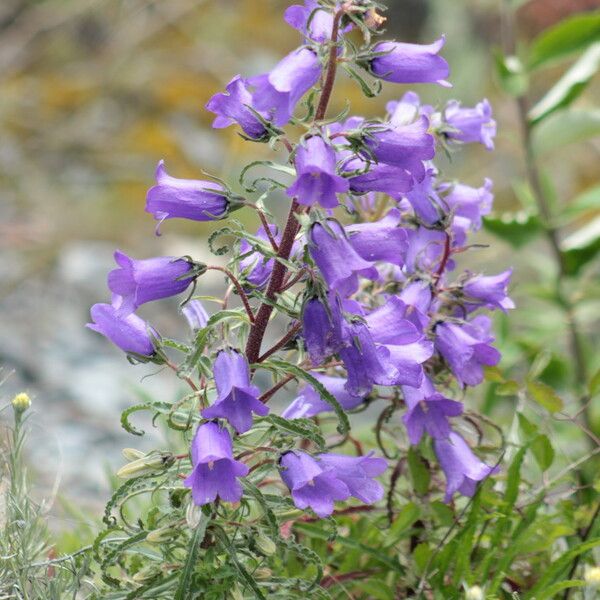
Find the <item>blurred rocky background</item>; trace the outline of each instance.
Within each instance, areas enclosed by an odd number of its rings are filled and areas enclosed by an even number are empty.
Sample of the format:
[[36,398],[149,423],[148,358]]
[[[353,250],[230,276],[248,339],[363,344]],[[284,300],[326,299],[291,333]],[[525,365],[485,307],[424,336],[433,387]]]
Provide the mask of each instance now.
[[[32,465],[48,491],[60,477],[60,494],[85,509],[103,505],[109,485],[104,466],[120,464],[120,448],[151,442],[133,439],[119,429],[118,414],[142,393],[173,399],[182,391],[172,377],[146,366],[132,368],[120,352],[99,336],[84,328],[91,303],[107,300],[106,277],[115,247],[140,258],[162,254],[208,256],[205,239],[215,226],[169,221],[161,238],[154,237],[154,222],[144,211],[145,191],[152,184],[155,165],[162,157],[175,177],[199,177],[202,170],[235,181],[239,168],[258,148],[242,140],[232,128],[218,133],[209,128],[212,118],[202,107],[237,72],[248,75],[265,71],[300,40],[280,19],[289,2],[271,0],[1,0],[0,11],[0,363],[7,380],[0,389],[3,404],[17,391],[28,390],[34,401]],[[503,0],[388,0],[388,33],[406,41],[429,42],[446,32],[447,42],[444,54],[452,66],[453,89],[416,85],[423,98],[438,105],[456,96],[469,105],[486,96],[491,100],[500,127],[496,153],[486,153],[481,147],[469,148],[447,166],[449,174],[478,187],[486,175],[494,180],[499,211],[519,209],[518,184],[523,168],[518,121],[512,100],[501,94],[493,77],[493,51],[507,33],[501,14]],[[545,146],[545,167],[554,174],[557,197],[572,198],[596,178],[600,144],[592,139],[577,147],[577,157],[568,161]],[[492,248],[472,256],[491,273],[515,266],[514,296],[519,305],[524,281],[544,268],[548,259],[543,242],[520,253],[495,239]],[[569,13],[599,8],[598,0],[536,0],[522,3],[517,35],[530,37]],[[341,79],[333,110],[350,98],[354,112],[372,115],[383,113],[386,100],[402,95],[404,87],[388,85],[379,99],[367,102],[353,82]],[[188,335],[175,302],[145,307],[144,313],[160,330],[174,337]],[[223,282],[214,276],[201,282],[211,293]],[[516,311],[510,322],[531,318]],[[584,103],[598,95],[596,90],[578,101]],[[597,327],[597,315],[588,322]]]

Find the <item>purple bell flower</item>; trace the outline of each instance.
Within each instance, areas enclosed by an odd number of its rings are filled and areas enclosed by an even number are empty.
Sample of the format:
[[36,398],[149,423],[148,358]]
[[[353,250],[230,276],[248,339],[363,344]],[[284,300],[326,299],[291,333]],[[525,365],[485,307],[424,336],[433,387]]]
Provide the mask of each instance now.
[[124,314],[117,308],[109,304],[94,304],[91,309],[91,316],[94,323],[87,323],[87,327],[103,335],[125,352],[148,356],[153,356],[155,352],[152,336],[159,338],[158,334],[150,328],[146,321],[134,314]]
[[473,108],[461,108],[460,102],[456,101],[449,102],[445,110],[445,119],[448,125],[455,130],[445,134],[448,138],[466,143],[481,143],[489,150],[494,150],[494,142],[493,140],[496,135],[496,123],[492,116],[492,109],[490,104],[486,98]]
[[421,105],[420,98],[415,92],[410,91],[405,93],[399,101],[391,101],[386,104],[386,109],[389,115],[389,123],[393,126],[401,126],[406,125],[415,121],[417,117],[423,115],[430,116],[434,111],[433,107],[429,105]]
[[235,350],[230,349],[219,352],[213,366],[214,377],[217,390],[217,397],[213,405],[202,410],[202,416],[207,419],[224,418],[235,428],[238,433],[244,433],[252,427],[252,412],[265,417],[269,411],[268,407],[258,399],[260,391],[257,387],[251,384],[249,366],[245,356]]
[[233,458],[233,449],[231,437],[228,431],[212,421],[199,426],[192,442],[191,450],[193,471],[184,481],[184,485],[192,490],[192,497],[195,504],[201,506],[215,501],[217,497],[226,502],[239,502],[243,493],[242,487],[237,479],[246,476],[249,472],[248,466]]
[[302,315],[304,341],[313,365],[319,365],[329,356],[337,352],[344,345],[344,333],[342,327],[342,317],[338,302],[334,300],[326,305],[319,298],[311,298],[304,304]]
[[472,451],[464,439],[455,432],[451,432],[447,439],[434,439],[434,449],[446,478],[446,490],[444,502],[448,503],[457,491],[466,496],[472,497],[476,490],[477,484],[498,471],[498,467],[491,467],[482,462]]
[[345,227],[350,244],[360,257],[368,261],[382,261],[401,266],[403,265],[408,247],[408,236],[406,231],[400,227],[401,215],[397,209],[392,209],[380,221],[356,224]]
[[[304,5],[293,5],[287,8],[284,14],[285,21],[292,27],[300,32],[308,39],[318,43],[322,43],[330,40],[333,26],[333,17],[332,13],[324,8],[315,0],[304,0]],[[341,30],[344,32],[350,31],[351,25]]]
[[397,83],[436,83],[445,87],[452,87],[446,80],[449,75],[449,66],[445,59],[437,55],[446,42],[444,36],[432,44],[425,45],[393,42],[395,41],[380,42],[373,47],[373,53],[382,53],[372,58],[369,64],[371,73],[375,76],[386,81]]
[[167,173],[162,159],[158,164],[156,172],[157,185],[148,190],[146,201],[146,212],[153,214],[155,219],[159,221],[157,229],[164,220],[174,218],[183,218],[198,221],[210,221],[224,218],[228,213],[229,201],[222,185],[211,181],[180,179],[172,177]]
[[277,64],[271,72],[250,79],[249,84],[255,87],[253,97],[256,108],[269,116],[276,126],[284,126],[290,121],[296,105],[308,90],[316,84],[321,74],[321,66],[318,58],[314,51],[306,47],[302,47],[289,54]]
[[336,220],[328,219],[325,225],[317,222],[312,225],[309,234],[309,252],[320,271],[330,290],[339,292],[343,296],[349,296],[357,290],[359,284],[358,275],[374,280],[378,278],[378,273],[372,262],[366,261],[355,251],[347,237],[343,228]]
[[453,210],[455,216],[454,225],[461,228],[466,231],[471,230],[476,231],[480,229],[482,224],[482,217],[491,212],[494,197],[492,192],[493,182],[486,178],[483,186],[479,188],[475,188],[462,184],[458,184],[450,188],[444,186],[440,186],[440,191],[450,190],[444,197],[443,201],[447,206],[449,210]]
[[411,189],[404,195],[412,207],[416,215],[421,221],[427,225],[431,225],[439,221],[441,217],[439,207],[443,206],[441,199],[435,187],[435,177],[436,173],[434,169],[427,169],[423,178],[421,181],[414,180]]
[[133,259],[120,251],[115,251],[114,256],[115,260],[119,267],[108,274],[108,286],[115,296],[113,304],[124,312],[132,312],[138,307],[148,302],[177,295],[185,290],[195,278],[184,276],[193,269],[192,264],[186,260],[172,257],[161,257],[139,260]]
[[[422,116],[415,122],[404,126],[384,128],[377,126],[368,129],[364,141],[377,162],[399,167],[410,173],[417,181],[421,181],[425,175],[425,168],[423,162],[434,158],[435,152],[434,137],[428,133],[429,122],[426,116]],[[370,158],[365,150],[365,157]]]
[[361,158],[357,157],[344,163],[344,172],[348,174],[354,172],[359,173],[355,175],[348,175],[350,191],[359,194],[370,192],[380,192],[385,193],[393,197],[397,197],[409,191],[413,185],[413,178],[409,172],[402,168],[395,166],[382,163],[369,163]]
[[297,178],[293,185],[288,188],[287,195],[291,197],[296,197],[300,204],[311,206],[317,202],[325,208],[335,208],[338,204],[337,194],[349,191],[349,184],[347,180],[337,174],[336,169],[336,157],[335,150],[319,135],[308,138],[296,149],[295,163]]
[[[420,271],[430,272],[437,268],[442,256],[446,238],[445,232],[438,230],[430,229],[423,227],[419,227],[415,230],[408,230],[408,249],[406,255],[405,267],[407,272],[411,274]],[[453,260],[449,260],[447,266],[447,270],[452,270],[454,266]]]
[[[252,251],[252,246],[247,240],[243,239],[240,244],[240,255],[249,254],[239,261],[239,268],[240,272],[245,274],[244,280],[255,288],[262,289],[267,283],[270,277],[274,264],[274,259],[266,257],[258,251]],[[264,227],[260,227],[255,236],[268,243],[268,237]],[[269,225],[272,236],[278,243],[280,238],[276,225]]]
[[421,386],[417,388],[408,386],[401,386],[407,410],[403,418],[411,444],[415,445],[419,443],[425,430],[433,439],[446,439],[452,430],[447,418],[460,415],[463,411],[462,403],[447,398],[437,392],[428,377],[424,376]]
[[[330,404],[321,399],[317,391],[311,385],[305,385],[300,394],[287,408],[282,414],[283,417],[288,419],[309,418],[324,412],[330,412],[333,410]],[[314,372],[312,374],[338,401],[345,410],[350,410],[360,405],[364,401],[364,396],[357,396],[349,394],[345,388],[347,380],[341,377],[333,377]]]
[[515,308],[515,304],[507,294],[507,287],[510,281],[512,274],[512,269],[510,269],[494,276],[485,276],[481,275],[470,278],[463,286],[463,291],[469,299],[473,299],[492,308],[499,308],[506,314],[507,310]]
[[500,360],[501,356],[497,349],[489,344],[495,340],[490,333],[491,327],[491,320],[486,315],[478,315],[469,322],[465,322],[461,325],[449,322],[441,323],[435,329],[436,336],[435,341],[436,348],[449,365],[461,386],[467,385],[472,386],[480,384],[483,380],[483,366],[496,366]]
[[189,300],[181,309],[182,312],[190,327],[194,332],[204,328],[208,322],[209,316],[201,302],[198,300]]
[[248,137],[255,140],[260,140],[266,137],[268,132],[260,118],[249,107],[253,107],[253,98],[243,79],[237,74],[226,87],[226,93],[219,93],[213,96],[206,105],[207,109],[217,115],[213,123],[213,128],[225,128],[237,122]]
[[320,466],[326,469],[332,469],[337,479],[346,484],[352,496],[366,504],[372,504],[382,499],[384,492],[383,486],[373,478],[382,474],[387,468],[387,461],[382,458],[373,457],[371,452],[367,455],[356,457],[332,453],[326,453],[318,456]]
[[311,508],[320,517],[326,517],[332,514],[335,501],[342,501],[348,499],[351,493],[347,485],[336,477],[334,469],[324,468],[311,456],[301,451],[293,451],[282,455],[280,462],[282,479],[290,490],[295,505],[301,509]]

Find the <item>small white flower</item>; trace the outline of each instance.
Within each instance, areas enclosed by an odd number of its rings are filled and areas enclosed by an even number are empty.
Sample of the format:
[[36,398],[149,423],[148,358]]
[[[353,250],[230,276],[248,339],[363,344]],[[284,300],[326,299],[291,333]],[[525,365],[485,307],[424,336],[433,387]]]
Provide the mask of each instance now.
[[466,600],[484,600],[485,598],[484,592],[480,586],[476,585],[472,587],[465,587],[465,596]]

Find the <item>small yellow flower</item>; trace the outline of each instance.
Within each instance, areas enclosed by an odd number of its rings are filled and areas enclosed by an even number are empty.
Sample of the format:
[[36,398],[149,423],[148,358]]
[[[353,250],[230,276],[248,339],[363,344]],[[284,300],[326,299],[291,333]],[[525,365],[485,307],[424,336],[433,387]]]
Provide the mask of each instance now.
[[22,413],[26,411],[31,405],[31,400],[27,393],[22,392],[16,395],[12,400],[12,405],[16,413]]

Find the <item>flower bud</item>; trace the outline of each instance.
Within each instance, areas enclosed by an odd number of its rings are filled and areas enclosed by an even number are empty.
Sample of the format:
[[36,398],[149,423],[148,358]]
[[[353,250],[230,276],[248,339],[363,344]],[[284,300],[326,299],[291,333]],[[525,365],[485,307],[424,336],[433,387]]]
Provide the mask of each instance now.
[[171,526],[166,526],[161,528],[154,530],[148,533],[146,537],[146,542],[154,544],[159,544],[171,540],[175,538],[179,535],[180,531],[178,528]]
[[117,477],[126,479],[143,475],[162,470],[171,466],[174,462],[174,456],[170,453],[163,453],[155,452],[141,458],[133,461],[122,467],[117,472]]
[[484,592],[480,586],[476,585],[472,587],[466,587],[465,592],[465,596],[466,600],[484,600],[485,598]]
[[195,529],[199,524],[203,513],[201,507],[197,505],[191,500],[187,507],[185,516],[187,525],[191,529]]
[[270,569],[266,568],[258,568],[260,569],[256,569],[253,573],[254,578],[259,580],[263,580],[268,579],[272,576],[272,572]]
[[255,543],[256,547],[263,555],[267,556],[271,556],[276,553],[277,548],[276,544],[267,536],[263,533],[259,533],[255,539]]
[[244,596],[242,591],[237,583],[235,583],[230,593],[230,599],[233,600],[244,600]]
[[125,448],[122,450],[122,454],[126,460],[130,461],[134,461],[145,457],[145,453],[139,450],[131,448]]
[[137,583],[143,583],[148,581],[152,579],[157,576],[160,572],[159,568],[153,565],[143,568],[134,575],[132,579]]
[[586,567],[584,575],[584,580],[587,586],[594,588],[600,587],[600,566],[593,567]]
[[31,400],[27,393],[21,392],[15,396],[12,400],[12,405],[16,413],[22,413],[26,411],[31,405]]

